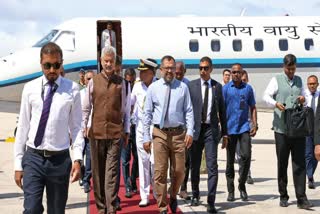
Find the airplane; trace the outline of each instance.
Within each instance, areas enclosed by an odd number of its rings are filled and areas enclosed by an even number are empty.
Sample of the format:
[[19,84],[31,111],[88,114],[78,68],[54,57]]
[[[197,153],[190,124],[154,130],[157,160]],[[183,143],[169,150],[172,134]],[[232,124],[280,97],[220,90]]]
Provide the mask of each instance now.
[[40,64],[40,50],[43,45],[50,41],[58,44],[63,49],[64,68],[67,78],[77,79],[77,73],[81,68],[98,70],[99,48],[99,37],[106,22],[111,21],[115,26],[118,42],[117,49],[122,57],[123,68],[131,67],[136,68],[139,64],[139,58],[154,58],[159,62],[163,55],[170,55],[185,62],[187,69],[186,77],[192,80],[199,77],[198,71],[199,59],[204,56],[212,57],[214,68],[212,77],[219,81],[222,79],[222,69],[230,68],[233,63],[241,63],[250,76],[250,83],[255,89],[256,93],[257,105],[265,106],[262,100],[263,93],[268,83],[273,76],[282,72],[282,61],[284,56],[289,53],[296,54],[298,61],[298,68],[296,74],[300,75],[305,83],[307,76],[313,74],[317,75],[320,70],[320,16],[301,17],[297,16],[261,17],[194,17],[183,16],[179,17],[139,17],[117,18],[104,17],[98,18],[77,18],[67,21],[56,27],[32,47],[17,51],[7,56],[0,58],[0,100],[15,101],[20,101],[21,93],[24,83],[38,77],[42,74]]

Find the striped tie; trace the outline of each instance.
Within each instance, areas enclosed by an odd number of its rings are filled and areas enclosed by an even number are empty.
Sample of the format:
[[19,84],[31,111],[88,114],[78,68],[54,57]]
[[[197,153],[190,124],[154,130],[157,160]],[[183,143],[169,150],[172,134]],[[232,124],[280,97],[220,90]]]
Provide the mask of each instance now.
[[55,84],[54,82],[49,82],[49,88],[45,99],[43,104],[43,108],[39,124],[35,139],[34,143],[35,145],[35,147],[37,147],[41,145],[45,130],[46,127],[51,105],[53,96],[56,89]]

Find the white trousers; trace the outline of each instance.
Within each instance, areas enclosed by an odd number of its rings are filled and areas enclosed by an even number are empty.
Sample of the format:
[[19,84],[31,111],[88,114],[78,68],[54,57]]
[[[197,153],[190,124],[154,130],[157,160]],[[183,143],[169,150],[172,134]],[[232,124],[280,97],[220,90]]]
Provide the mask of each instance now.
[[[136,141],[138,157],[139,169],[139,176],[140,190],[140,194],[141,200],[145,199],[149,199],[150,189],[150,185],[153,184],[154,166],[154,162],[153,149],[151,149],[151,154],[149,154],[144,150],[143,145],[144,141],[143,134],[143,125],[141,120],[137,120],[136,131]],[[153,129],[153,127],[152,126],[150,129],[151,133]]]

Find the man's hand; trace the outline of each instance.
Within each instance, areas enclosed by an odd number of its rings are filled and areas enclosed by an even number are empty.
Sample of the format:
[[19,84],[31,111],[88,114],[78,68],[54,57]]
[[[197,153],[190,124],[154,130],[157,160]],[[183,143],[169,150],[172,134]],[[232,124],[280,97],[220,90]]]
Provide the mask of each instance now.
[[23,171],[15,171],[15,175],[14,176],[15,182],[17,185],[19,187],[23,190],[22,180],[23,176]]
[[75,181],[79,180],[81,171],[81,166],[79,162],[77,161],[73,163],[71,171],[70,178],[71,183],[75,182]]
[[186,135],[184,141],[186,147],[188,150],[191,146],[193,141],[193,137],[189,135]]
[[127,144],[128,146],[129,140],[129,134],[127,133],[125,133],[123,145],[123,148],[126,148]]
[[277,108],[281,111],[285,111],[285,106],[281,103],[277,102],[276,105]]
[[88,127],[82,130],[83,134],[84,137],[87,138],[88,138],[89,134],[89,128]]
[[151,153],[151,142],[147,142],[143,144],[143,147],[145,151],[149,154]]
[[257,130],[257,126],[253,126],[250,131],[249,135],[252,137],[254,137],[256,134]]
[[221,149],[227,148],[228,144],[229,138],[228,136],[223,136],[222,142]]
[[305,101],[305,97],[303,96],[299,96],[298,95],[297,100],[300,104],[303,104]]
[[319,162],[320,160],[320,145],[316,145],[315,148],[314,153],[315,157]]

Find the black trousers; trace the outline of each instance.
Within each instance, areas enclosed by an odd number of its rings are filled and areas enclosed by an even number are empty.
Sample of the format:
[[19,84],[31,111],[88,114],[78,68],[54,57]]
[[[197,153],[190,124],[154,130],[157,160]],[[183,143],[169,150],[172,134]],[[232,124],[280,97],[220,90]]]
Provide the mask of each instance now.
[[189,155],[190,155],[191,180],[192,188],[192,193],[193,197],[199,197],[200,168],[201,164],[202,154],[203,149],[205,148],[205,153],[207,170],[208,174],[208,194],[207,201],[209,205],[214,205],[216,197],[216,192],[218,180],[218,168],[217,159],[218,137],[218,133],[216,134],[213,133],[211,127],[207,125],[202,125],[201,127],[199,139],[196,141],[194,141],[190,149]]
[[288,160],[291,151],[292,163],[293,179],[297,201],[306,199],[306,176],[305,153],[305,137],[295,138],[290,138],[283,134],[277,133],[275,131],[275,138],[277,159],[278,175],[278,188],[280,195],[280,199],[289,199],[287,190],[288,176],[287,177]]
[[45,157],[40,154],[31,152],[32,151],[27,150],[22,159],[22,165],[24,173],[23,181],[24,201],[24,214],[41,214],[44,210],[42,203],[44,188],[46,188],[47,202],[47,214],[65,214],[65,208],[68,196],[68,191],[70,174],[72,163],[68,152],[50,157]]
[[226,175],[228,192],[232,194],[235,190],[234,185],[234,179],[235,175],[234,168],[235,155],[237,143],[240,143],[240,150],[239,171],[239,189],[246,191],[245,184],[248,174],[250,168],[251,160],[251,149],[252,147],[251,143],[251,139],[248,132],[241,133],[243,134],[230,135],[230,139],[227,148],[227,156]]

